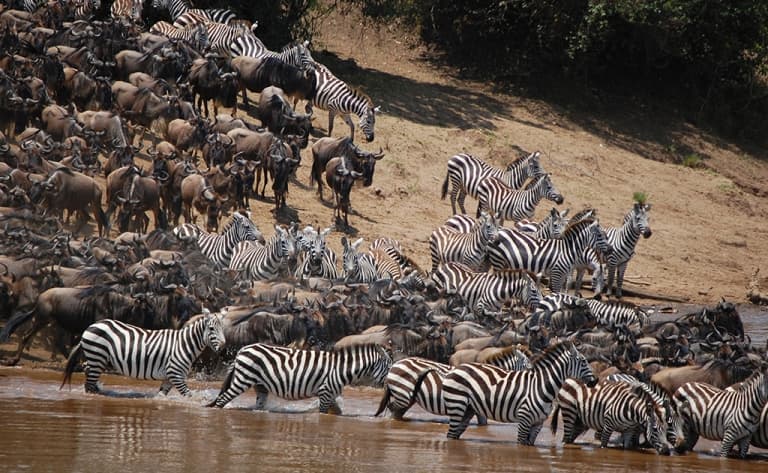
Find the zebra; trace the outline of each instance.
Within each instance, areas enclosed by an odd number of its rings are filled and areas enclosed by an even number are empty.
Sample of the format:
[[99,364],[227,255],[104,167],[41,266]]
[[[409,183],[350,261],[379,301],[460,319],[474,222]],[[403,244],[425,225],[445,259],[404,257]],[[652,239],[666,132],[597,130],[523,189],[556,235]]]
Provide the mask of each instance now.
[[47,4],[48,0],[20,0],[20,6],[21,10],[28,12],[35,12],[39,8]]
[[[205,26],[210,44],[210,48],[218,50],[231,55],[231,45],[238,38],[245,37],[251,39],[256,37],[252,30],[246,28],[241,25],[227,24],[209,21],[204,18],[196,18],[196,22],[190,21],[182,26],[188,27],[198,24]],[[179,22],[173,25],[181,25]]]
[[152,8],[159,10],[167,10],[173,22],[179,22],[178,27],[183,28],[193,23],[188,23],[183,19],[179,19],[185,14],[192,14],[203,18],[209,21],[226,24],[230,23],[236,16],[232,11],[225,9],[194,9],[188,0],[152,0]]
[[564,308],[580,305],[586,305],[597,324],[607,327],[626,326],[633,333],[637,334],[641,333],[643,328],[650,324],[650,319],[647,313],[641,308],[635,305],[621,302],[605,302],[594,299],[585,299],[563,293],[552,293],[542,298],[536,311],[542,314],[552,314]]
[[[428,412],[439,415],[448,415],[443,398],[442,385],[443,378],[454,368],[449,365],[417,357],[409,357],[395,362],[389,370],[384,383],[384,393],[378,409],[374,416],[378,416],[388,408],[395,420],[402,420],[406,412],[416,403]],[[487,364],[493,365],[509,371],[519,371],[531,368],[531,363],[527,355],[517,347],[511,346],[490,358]],[[487,422],[484,418],[478,416],[478,424],[482,425]]]
[[280,52],[270,51],[263,43],[260,39],[253,35],[237,37],[229,47],[230,55],[234,57],[241,56],[245,56],[259,58],[273,57],[285,63],[300,69],[308,74],[315,74],[315,62],[308,47],[310,41],[305,41],[297,44],[285,46]]
[[569,379],[564,382],[557,395],[552,414],[551,428],[554,436],[557,430],[558,418],[561,411],[563,418],[563,443],[573,443],[577,437],[590,428],[595,430],[603,448],[607,446],[613,432],[617,431],[622,433],[623,444],[624,448],[631,448],[637,444],[637,440],[644,427],[647,441],[661,454],[667,454],[671,451],[667,438],[667,425],[664,411],[644,389],[640,386],[619,382],[602,383],[592,389],[580,381]]
[[501,226],[506,218],[515,221],[532,218],[539,202],[544,198],[552,201],[559,205],[564,199],[552,182],[550,175],[545,173],[534,177],[525,188],[518,190],[510,187],[496,177],[488,177],[478,184],[478,217],[481,210],[487,210],[499,216]]
[[204,51],[209,47],[208,30],[204,25],[193,25],[182,29],[176,27],[171,24],[164,21],[157,21],[150,29],[150,33],[159,34],[172,39],[177,39],[193,45],[200,51]]
[[601,228],[598,221],[593,219],[585,219],[567,227],[560,239],[553,239],[541,240],[511,229],[503,228],[499,229],[497,239],[490,243],[488,251],[490,264],[493,269],[524,269],[533,273],[550,273],[549,287],[554,292],[561,292],[574,264],[585,247],[595,248],[605,254],[609,254],[612,250],[608,243],[606,235]]
[[460,263],[446,263],[439,265],[433,276],[438,288],[450,294],[454,293],[459,295],[474,314],[483,315],[500,309],[503,302],[514,298],[520,300],[526,307],[536,307],[542,297],[535,280],[529,272],[514,270],[506,270],[491,272],[477,272]]
[[301,235],[297,241],[299,254],[299,263],[295,271],[295,277],[300,281],[310,277],[319,277],[333,280],[338,278],[337,261],[337,257],[334,251],[326,245],[326,237],[331,231],[330,227],[320,232],[318,232],[311,227],[308,227],[298,234]]
[[[483,211],[477,221],[465,216],[455,216],[432,232],[429,239],[430,253],[433,272],[441,263],[458,262],[480,271],[485,267],[488,253],[488,246],[498,237],[499,227],[497,220]],[[468,227],[468,221],[473,221],[473,227]]]
[[738,445],[740,458],[746,457],[754,433],[758,430],[763,409],[768,401],[768,380],[764,368],[757,371],[736,387],[732,387],[722,390],[706,383],[688,382],[677,389],[673,396],[686,423],[688,430],[686,437],[686,449],[692,449],[700,436],[713,440],[721,440],[720,457],[727,457],[734,445]]
[[456,205],[457,200],[462,213],[467,214],[464,204],[467,194],[477,199],[479,184],[488,177],[496,177],[510,187],[518,190],[528,178],[537,176],[544,173],[540,163],[540,152],[535,152],[526,157],[521,157],[509,164],[505,170],[499,169],[472,155],[461,153],[450,158],[447,165],[447,174],[442,186],[441,199],[445,199],[450,182],[450,196],[453,214],[457,214]]
[[569,342],[561,342],[546,349],[538,358],[534,359],[530,370],[512,372],[493,366],[471,363],[454,368],[443,380],[443,397],[450,420],[447,438],[457,440],[466,429],[470,418],[476,413],[500,422],[519,422],[518,433],[518,444],[533,445],[544,421],[550,412],[554,397],[567,377],[573,377],[594,385],[596,380],[585,357]]
[[582,251],[574,261],[575,278],[572,278],[570,272],[564,290],[572,285],[575,294],[579,294],[582,286],[584,273],[588,270],[592,275],[592,289],[594,294],[599,296],[603,291],[605,284],[605,279],[602,261],[598,253],[592,247],[587,247]]
[[207,233],[195,224],[188,223],[182,224],[174,228],[173,232],[176,237],[185,240],[196,239],[201,252],[206,256],[216,265],[222,268],[229,267],[237,244],[244,241],[254,241],[263,239],[262,235],[250,218],[250,212],[246,211],[234,212],[231,220],[225,225],[220,234],[214,233]]
[[345,385],[354,384],[370,384],[376,386],[381,386],[392,364],[389,354],[379,345],[357,345],[330,352],[301,350],[256,343],[242,348],[238,351],[232,368],[228,374],[217,397],[207,406],[221,408],[253,385],[257,393],[256,410],[264,409],[269,394],[273,394],[285,399],[296,400],[315,396],[319,396],[319,412],[341,414],[336,398],[340,396]]
[[[653,234],[649,225],[649,216],[650,204],[635,203],[631,211],[625,215],[622,227],[616,228],[606,228],[606,234],[614,251],[609,255],[605,255],[607,272],[608,272],[606,285],[608,295],[614,292],[617,298],[621,298],[625,271],[629,261],[634,254],[636,245],[641,235],[645,238],[649,238]],[[614,277],[616,282],[614,287]]]
[[84,0],[74,5],[74,9],[72,13],[75,20],[87,20],[91,18],[101,7],[101,0]]
[[114,0],[110,8],[110,14],[113,19],[117,19],[126,18],[136,23],[140,22],[143,8],[143,0]]
[[327,67],[320,63],[315,62],[316,92],[311,101],[307,103],[306,112],[311,114],[313,106],[328,111],[329,115],[328,137],[332,135],[335,115],[339,114],[350,128],[350,137],[353,142],[355,127],[349,115],[353,113],[360,117],[359,126],[367,142],[374,141],[375,115],[380,112],[380,106],[374,106],[371,98],[354,88],[335,76]]
[[400,281],[405,276],[407,269],[403,268],[395,257],[402,254],[397,252],[397,248],[391,247],[394,253],[387,252],[382,243],[366,252],[359,252],[358,249],[363,242],[362,237],[351,243],[344,237],[342,237],[343,254],[342,259],[342,264],[345,282],[354,283],[369,283],[383,279],[388,279]]
[[62,384],[71,383],[71,376],[82,354],[85,358],[85,390],[89,393],[100,393],[99,379],[102,372],[110,368],[122,375],[140,379],[164,380],[160,390],[163,394],[167,394],[173,386],[184,396],[190,396],[191,392],[186,383],[186,377],[193,363],[207,346],[217,352],[222,348],[225,342],[221,315],[211,314],[205,308],[203,315],[179,330],[168,329],[162,330],[147,330],[115,320],[107,319],[92,324],[85,330],[80,341],[73,349],[68,359]]
[[537,223],[526,219],[522,219],[515,222],[514,230],[529,234],[540,239],[546,239],[559,238],[569,223],[567,216],[569,212],[569,208],[559,212],[554,206],[542,221]]
[[241,242],[236,245],[228,268],[241,272],[250,280],[275,280],[280,274],[282,269],[288,266],[288,262],[295,256],[295,242],[289,231],[275,224],[275,234],[263,246],[260,242],[249,241]]
[[750,445],[760,448],[768,448],[768,403],[766,403],[761,412],[758,427],[753,434],[750,440]]

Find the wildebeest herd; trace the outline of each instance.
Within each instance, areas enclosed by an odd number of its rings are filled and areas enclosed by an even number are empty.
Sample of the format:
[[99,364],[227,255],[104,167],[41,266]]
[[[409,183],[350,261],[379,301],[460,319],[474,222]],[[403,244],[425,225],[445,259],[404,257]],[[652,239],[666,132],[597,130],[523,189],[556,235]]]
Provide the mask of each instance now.
[[[356,181],[371,186],[376,163],[385,155],[361,149],[354,141],[353,113],[367,142],[373,141],[377,106],[313,59],[306,43],[286,46],[280,53],[269,51],[255,35],[257,27],[226,10],[196,10],[185,0],[152,0],[153,8],[167,11],[172,20],[142,28],[142,1],[116,0],[102,19],[100,1],[21,1],[0,11],[0,202],[0,313],[3,319],[2,343],[23,328],[17,350],[3,361],[15,365],[37,334],[47,333],[52,353],[69,354],[65,382],[85,358],[86,392],[100,392],[99,375],[108,369],[132,377],[164,380],[160,391],[190,394],[185,380],[190,369],[227,369],[223,388],[211,405],[221,407],[252,386],[262,409],[269,393],[291,399],[319,396],[321,412],[341,412],[335,401],[346,384],[384,385],[380,409],[400,419],[413,404],[450,419],[448,438],[460,438],[472,419],[519,423],[518,442],[531,446],[550,413],[554,429],[562,418],[565,443],[594,428],[603,447],[619,431],[623,448],[651,447],[660,453],[691,450],[700,436],[722,441],[721,455],[746,455],[749,445],[768,448],[768,385],[764,352],[752,346],[733,303],[725,302],[671,320],[652,322],[642,307],[601,297],[621,297],[625,270],[641,237],[651,237],[650,204],[637,197],[618,227],[603,227],[594,208],[570,214],[554,207],[540,223],[531,220],[541,199],[564,203],[553,176],[544,171],[539,153],[524,154],[500,170],[471,154],[450,157],[441,195],[450,197],[454,215],[429,235],[430,271],[422,270],[395,239],[384,236],[367,245],[342,237],[341,259],[326,243],[332,228],[276,224],[267,236],[250,219],[251,197],[262,198],[271,179],[276,217],[286,206],[287,187],[313,134],[313,107],[329,110],[329,136],[337,113],[350,126],[350,137],[324,137],[313,141],[311,177],[323,199],[323,182],[333,189],[336,228],[347,229],[351,189]],[[236,116],[239,91],[247,108],[247,91],[259,93],[257,114],[262,127]],[[591,272],[593,299],[578,294],[585,272]],[[465,195],[478,199],[476,217],[466,216]],[[99,237],[85,235],[88,218],[95,220]],[[294,111],[298,99],[306,101],[305,114]],[[218,114],[219,105],[233,109],[233,114]],[[147,136],[152,144],[142,153]]]

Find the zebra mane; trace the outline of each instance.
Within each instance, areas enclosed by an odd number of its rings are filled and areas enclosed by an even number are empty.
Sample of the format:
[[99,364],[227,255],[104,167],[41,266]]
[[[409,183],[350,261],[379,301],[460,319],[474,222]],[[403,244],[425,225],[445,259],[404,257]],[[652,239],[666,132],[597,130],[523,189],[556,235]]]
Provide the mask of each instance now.
[[549,175],[545,173],[536,176],[534,176],[527,182],[525,186],[522,190],[529,190],[536,186],[543,179]]
[[570,222],[575,223],[587,218],[595,218],[597,215],[597,210],[593,208],[588,207],[578,212],[571,217]]
[[484,363],[491,364],[495,361],[499,360],[513,354],[518,351],[530,359],[533,355],[533,354],[528,347],[523,345],[518,344],[514,344],[503,348],[499,351],[487,357],[484,361]]
[[534,368],[541,362],[553,359],[566,351],[571,349],[574,346],[572,341],[565,340],[555,344],[550,345],[543,351],[533,357],[529,357],[532,365]]
[[[760,376],[765,374],[762,369],[757,369],[752,372],[736,387],[733,389],[737,392],[743,392],[754,387],[753,385]],[[738,368],[734,365],[729,368]]]
[[339,348],[334,347],[331,349],[331,353],[342,354],[351,354],[359,352],[366,352],[375,351],[381,354],[387,354],[386,349],[382,346],[376,343],[365,343],[367,344],[362,344],[346,346]]
[[564,229],[561,239],[566,239],[570,234],[574,233],[578,233],[588,226],[595,222],[597,220],[594,218],[586,218],[580,221],[567,224],[569,225]]
[[[535,282],[537,278],[537,274],[527,269],[519,268],[506,268],[502,269],[495,269],[493,274],[498,274],[502,275],[507,274],[513,274],[526,275],[530,277]],[[487,274],[487,272],[480,272],[480,274]]]
[[532,153],[530,154],[526,154],[518,155],[518,157],[512,160],[507,166],[508,170],[516,167],[522,164],[532,158],[536,155],[536,153]]

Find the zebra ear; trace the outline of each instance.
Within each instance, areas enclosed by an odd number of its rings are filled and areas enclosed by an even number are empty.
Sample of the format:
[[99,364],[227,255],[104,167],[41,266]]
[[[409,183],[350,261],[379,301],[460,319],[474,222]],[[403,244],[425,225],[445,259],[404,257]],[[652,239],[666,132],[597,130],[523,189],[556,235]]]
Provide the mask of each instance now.
[[330,227],[328,227],[320,232],[320,236],[323,238],[324,238],[331,232],[332,228]]
[[378,106],[374,107],[373,111],[375,114],[379,114],[384,113],[381,109],[381,106]]
[[349,243],[346,237],[344,236],[342,236],[341,241],[342,245],[345,250],[348,249],[349,245]]
[[353,243],[352,244],[352,248],[356,250],[357,250],[359,246],[363,243],[363,238],[360,238]]

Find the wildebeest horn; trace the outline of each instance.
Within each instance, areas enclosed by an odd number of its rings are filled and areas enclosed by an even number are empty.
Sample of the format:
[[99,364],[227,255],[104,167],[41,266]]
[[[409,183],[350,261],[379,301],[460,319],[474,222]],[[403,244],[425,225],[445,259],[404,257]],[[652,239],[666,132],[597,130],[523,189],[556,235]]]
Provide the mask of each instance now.
[[115,196],[115,197],[119,202],[124,204],[128,200],[124,197],[122,197],[122,192],[118,192]]
[[384,157],[384,153],[382,148],[380,146],[380,150],[379,153],[373,154],[374,159],[379,160],[383,158]]
[[31,140],[25,140],[20,144],[20,148],[24,150],[28,150],[32,148],[33,141]]
[[351,171],[350,174],[353,178],[357,179],[362,177],[363,175],[362,173],[354,171]]
[[7,144],[0,145],[0,153],[5,153],[9,152],[10,148],[10,146],[6,143]]
[[0,262],[0,266],[4,267],[5,269],[2,275],[2,276],[6,276],[9,274],[9,270],[8,266],[4,263]]
[[169,177],[169,175],[166,171],[162,170],[157,174],[156,179],[159,181],[163,183],[168,181]]

